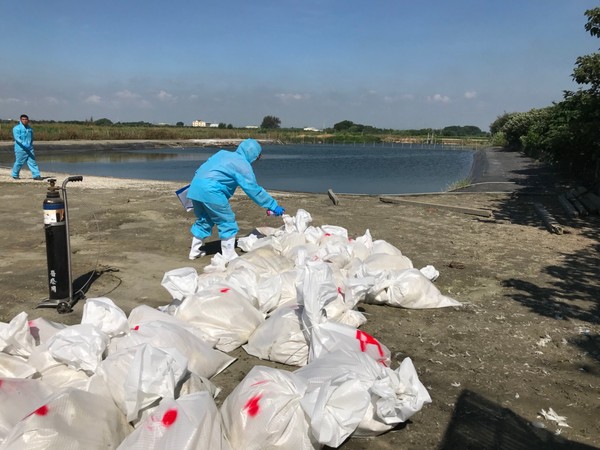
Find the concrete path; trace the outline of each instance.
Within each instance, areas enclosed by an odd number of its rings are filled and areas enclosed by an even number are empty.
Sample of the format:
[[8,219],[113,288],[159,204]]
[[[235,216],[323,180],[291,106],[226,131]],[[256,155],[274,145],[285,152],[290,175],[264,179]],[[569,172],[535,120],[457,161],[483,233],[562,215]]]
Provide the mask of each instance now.
[[518,152],[497,148],[484,149],[476,158],[472,172],[472,185],[457,191],[462,192],[511,192],[546,193],[557,191],[561,186],[559,178],[553,169],[546,164],[537,161]]

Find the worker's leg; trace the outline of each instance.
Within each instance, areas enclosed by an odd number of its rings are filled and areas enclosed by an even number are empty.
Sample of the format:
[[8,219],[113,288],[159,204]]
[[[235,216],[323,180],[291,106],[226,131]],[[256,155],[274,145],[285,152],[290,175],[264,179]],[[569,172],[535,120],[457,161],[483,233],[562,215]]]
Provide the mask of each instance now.
[[14,178],[18,178],[22,167],[26,162],[28,157],[27,153],[23,150],[15,150],[15,162],[12,169],[12,177]]
[[235,238],[239,229],[235,219],[235,215],[228,202],[224,204],[203,204],[204,208],[208,215],[213,221],[217,225],[219,236],[221,240],[221,252],[224,257],[229,260],[233,259],[237,257],[235,250]]
[[210,236],[212,232],[213,222],[205,209],[203,203],[193,200],[194,213],[196,217],[196,220],[190,230],[193,236],[189,257],[191,260],[204,256],[206,252],[199,250],[203,244],[203,240]]
[[26,150],[28,156],[27,160],[27,164],[31,172],[33,178],[36,178],[41,176],[39,168],[36,161],[34,152],[29,150]]

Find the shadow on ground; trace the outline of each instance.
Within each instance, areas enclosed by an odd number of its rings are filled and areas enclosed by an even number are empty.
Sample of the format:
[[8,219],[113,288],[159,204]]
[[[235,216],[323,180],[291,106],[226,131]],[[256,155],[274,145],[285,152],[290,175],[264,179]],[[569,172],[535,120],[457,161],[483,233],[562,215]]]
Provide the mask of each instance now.
[[512,411],[486,399],[478,394],[464,389],[457,401],[450,424],[447,429],[439,450],[470,449],[496,449],[529,450],[555,449],[590,450],[597,448],[583,444],[569,441],[544,429],[538,427],[516,414]]
[[[511,300],[519,302],[538,315],[559,320],[569,320],[574,319],[592,324],[600,324],[600,283],[598,275],[600,264],[600,217],[596,215],[573,218],[568,216],[558,200],[558,195],[573,187],[573,182],[557,173],[553,168],[520,155],[503,155],[500,151],[499,158],[506,158],[507,163],[503,175],[515,188],[511,196],[495,205],[494,217],[507,219],[512,223],[527,226],[544,227],[543,222],[533,206],[534,203],[540,203],[561,226],[593,241],[595,243],[579,251],[562,253],[561,265],[552,264],[542,268],[541,273],[546,275],[544,283],[537,284],[533,281],[517,278],[504,280],[503,285],[512,289]],[[571,343],[579,347],[600,363],[600,336],[582,330],[581,336]]]

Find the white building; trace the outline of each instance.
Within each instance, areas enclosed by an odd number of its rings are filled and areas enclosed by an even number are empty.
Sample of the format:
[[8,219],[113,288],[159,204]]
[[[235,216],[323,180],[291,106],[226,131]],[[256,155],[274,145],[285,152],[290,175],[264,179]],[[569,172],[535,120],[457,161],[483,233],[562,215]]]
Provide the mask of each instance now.
[[200,120],[194,120],[192,123],[192,127],[206,127],[207,125],[208,124],[204,121]]

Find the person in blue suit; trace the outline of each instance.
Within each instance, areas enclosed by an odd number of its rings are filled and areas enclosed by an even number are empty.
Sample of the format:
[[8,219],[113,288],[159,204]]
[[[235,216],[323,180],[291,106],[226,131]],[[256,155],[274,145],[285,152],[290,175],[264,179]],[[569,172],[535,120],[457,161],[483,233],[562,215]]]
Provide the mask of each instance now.
[[36,160],[33,145],[33,131],[29,123],[29,119],[27,115],[23,114],[20,117],[20,123],[16,125],[13,129],[15,160],[12,170],[12,175],[13,179],[19,179],[20,170],[26,162],[32,174],[33,179],[38,181],[43,180],[40,173]]
[[235,151],[226,150],[222,149],[212,156],[197,169],[187,194],[187,198],[192,200],[196,220],[190,230],[193,236],[189,258],[193,260],[206,254],[200,249],[205,239],[211,235],[213,226],[216,225],[221,243],[221,253],[228,261],[237,257],[235,250],[235,238],[239,230],[234,213],[229,203],[230,198],[235,192],[238,186],[245,192],[248,197],[261,207],[270,210],[275,216],[281,216],[286,211],[257,183],[252,164],[260,158],[262,149],[259,143],[253,139],[246,139],[240,143]]

